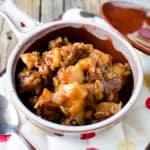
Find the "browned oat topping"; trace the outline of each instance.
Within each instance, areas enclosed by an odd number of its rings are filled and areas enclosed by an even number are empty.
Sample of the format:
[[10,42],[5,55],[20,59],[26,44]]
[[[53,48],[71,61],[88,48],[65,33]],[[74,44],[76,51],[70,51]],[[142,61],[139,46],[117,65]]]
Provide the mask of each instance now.
[[27,100],[31,106],[35,111],[39,115],[47,120],[56,122],[61,124],[68,125],[80,125],[89,124],[103,120],[117,113],[121,109],[124,104],[122,100],[118,96],[119,92],[125,84],[131,72],[130,68],[128,63],[113,62],[112,56],[94,48],[92,44],[79,43],[79,42],[72,43],[66,38],[59,37],[55,39],[50,41],[48,45],[48,50],[41,52],[34,51],[22,54],[20,58],[25,65],[22,68],[17,75],[17,78],[19,82],[18,88],[20,94],[27,94],[31,96]]

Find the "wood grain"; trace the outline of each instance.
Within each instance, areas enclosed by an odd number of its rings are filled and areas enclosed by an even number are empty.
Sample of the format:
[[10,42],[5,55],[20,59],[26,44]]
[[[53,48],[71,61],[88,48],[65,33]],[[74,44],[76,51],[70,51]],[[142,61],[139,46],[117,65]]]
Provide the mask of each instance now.
[[29,15],[38,20],[39,20],[41,16],[41,11],[40,13],[41,9],[41,0],[14,0],[14,2],[17,6],[19,8],[23,11],[27,13]]
[[41,3],[41,21],[44,22],[48,22],[58,18],[61,14],[62,16],[63,10],[63,0],[42,0]]
[[84,2],[85,10],[86,10],[95,14],[99,14],[100,2],[100,0],[84,0]]
[[84,8],[83,0],[64,0],[64,4],[63,8],[64,6],[64,11],[65,11],[71,8]]
[[10,53],[14,47],[17,41],[16,37],[15,36],[12,32],[7,23],[1,16],[0,18],[0,71],[2,71],[5,67]]

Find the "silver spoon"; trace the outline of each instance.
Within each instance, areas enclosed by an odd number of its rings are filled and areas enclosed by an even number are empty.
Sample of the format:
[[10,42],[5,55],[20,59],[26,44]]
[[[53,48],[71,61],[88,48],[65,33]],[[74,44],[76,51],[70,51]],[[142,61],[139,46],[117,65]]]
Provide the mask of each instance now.
[[12,104],[11,105],[9,101],[8,103],[8,101],[4,96],[0,95],[0,134],[10,135],[8,134],[14,135],[18,137],[19,142],[23,142],[20,144],[24,144],[23,145],[26,150],[30,150],[34,148],[30,145],[28,143],[20,133],[19,135],[19,120],[18,115],[15,109]]

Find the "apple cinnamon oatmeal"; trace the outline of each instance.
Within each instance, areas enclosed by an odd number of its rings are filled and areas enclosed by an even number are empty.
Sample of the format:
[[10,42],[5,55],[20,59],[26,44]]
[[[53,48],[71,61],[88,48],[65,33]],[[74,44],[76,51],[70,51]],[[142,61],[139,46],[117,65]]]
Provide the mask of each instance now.
[[114,62],[111,55],[107,54],[100,50],[95,48],[92,44],[88,44],[80,42],[71,42],[65,37],[59,37],[50,41],[48,44],[47,50],[41,52],[37,51],[27,52],[21,55],[20,58],[23,64],[21,68],[17,74],[18,90],[20,95],[26,97],[24,100],[33,111],[38,115],[47,120],[66,125],[80,125],[91,124],[105,119],[117,113],[125,104],[123,98],[119,96],[124,87],[128,82],[129,76],[131,75],[131,71],[128,63]]

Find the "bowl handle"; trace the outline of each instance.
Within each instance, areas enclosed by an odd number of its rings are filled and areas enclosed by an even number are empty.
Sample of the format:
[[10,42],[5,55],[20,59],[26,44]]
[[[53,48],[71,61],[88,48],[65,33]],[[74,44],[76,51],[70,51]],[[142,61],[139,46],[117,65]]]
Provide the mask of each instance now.
[[20,40],[23,34],[28,32],[29,31],[33,30],[36,27],[41,24],[41,23],[28,16],[28,15],[18,9],[11,1],[12,0],[0,0],[0,15],[2,15],[7,21],[13,31],[16,35],[18,39],[19,40]]

